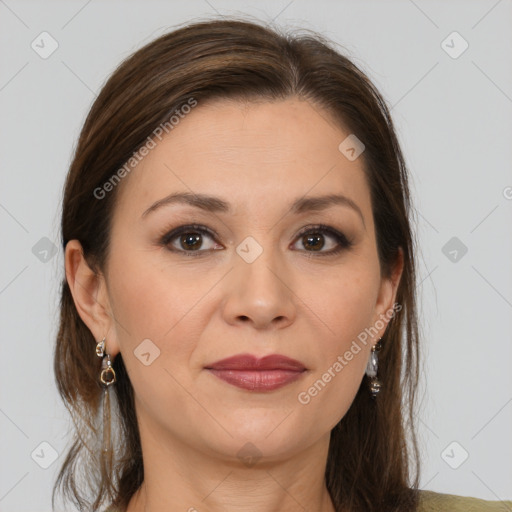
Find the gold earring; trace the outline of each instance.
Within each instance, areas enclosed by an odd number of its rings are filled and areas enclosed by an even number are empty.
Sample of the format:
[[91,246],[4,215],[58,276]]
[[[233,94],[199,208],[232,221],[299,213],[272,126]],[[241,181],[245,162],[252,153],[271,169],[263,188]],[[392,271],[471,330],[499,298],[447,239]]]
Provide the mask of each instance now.
[[103,385],[103,390],[101,400],[101,416],[102,420],[101,435],[102,437],[100,459],[100,472],[104,478],[109,478],[112,473],[114,455],[112,446],[111,403],[111,396],[112,389],[110,386],[116,382],[116,375],[110,358],[110,354],[105,354],[105,336],[96,346],[96,353],[98,357],[103,358],[101,367],[100,380]]
[[105,355],[105,336],[101,341],[97,343],[96,348],[96,352],[97,356],[103,358],[102,363],[102,369],[100,375],[100,380],[104,386],[109,386],[116,382],[116,375],[114,370],[112,366],[110,355],[108,354]]

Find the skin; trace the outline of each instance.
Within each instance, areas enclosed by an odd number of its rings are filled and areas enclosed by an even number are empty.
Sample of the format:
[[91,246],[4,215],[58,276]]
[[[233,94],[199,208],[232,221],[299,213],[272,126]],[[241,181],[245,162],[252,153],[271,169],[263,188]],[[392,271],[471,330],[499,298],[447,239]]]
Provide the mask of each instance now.
[[[106,336],[106,348],[113,358],[121,352],[134,389],[143,452],[145,481],[128,506],[128,512],[171,510],[281,512],[300,510],[335,511],[324,481],[330,431],[348,411],[363,378],[371,347],[384,333],[386,324],[307,405],[298,402],[298,394],[309,389],[349,348],[357,336],[393,307],[403,267],[402,255],[390,279],[381,277],[369,188],[363,170],[363,157],[350,162],[337,148],[350,132],[343,130],[317,105],[295,98],[277,102],[240,103],[229,99],[199,104],[156,146],[118,186],[118,201],[114,214],[107,268],[97,276],[88,266],[75,239],[66,246],[66,273],[78,312],[97,341]],[[299,380],[271,392],[252,392],[229,385],[203,368],[210,363],[243,352],[261,357],[276,352],[301,361],[308,369]],[[206,212],[187,204],[166,205],[142,217],[144,210],[172,192],[206,193],[231,203],[232,213]],[[356,202],[364,218],[347,206],[333,205],[324,210],[292,214],[289,206],[296,198],[341,193]],[[167,248],[160,239],[173,228],[192,223],[208,226],[217,236],[202,235],[198,257],[186,256],[193,251],[176,236]],[[323,255],[339,244],[330,234],[319,235],[324,247],[298,236],[302,228],[325,223],[353,240],[353,246],[333,255]],[[248,264],[235,250],[250,235],[264,251],[256,260]],[[150,339],[161,354],[147,367],[133,353],[144,339]],[[246,464],[237,454],[248,441],[261,458],[253,465]]]

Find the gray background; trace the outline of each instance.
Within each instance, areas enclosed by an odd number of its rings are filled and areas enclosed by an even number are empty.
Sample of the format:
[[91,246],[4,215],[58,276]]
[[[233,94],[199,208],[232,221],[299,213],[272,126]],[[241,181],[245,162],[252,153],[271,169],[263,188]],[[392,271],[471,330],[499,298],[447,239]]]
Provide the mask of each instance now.
[[[50,511],[50,491],[67,442],[70,423],[56,391],[52,369],[52,353],[58,318],[58,291],[64,265],[58,230],[61,188],[81,124],[103,82],[119,62],[137,48],[186,20],[212,15],[246,14],[287,26],[315,29],[343,45],[348,55],[369,74],[389,102],[411,173],[411,185],[418,216],[420,317],[424,344],[423,402],[419,415],[423,460],[422,487],[448,493],[475,496],[490,500],[512,499],[512,346],[511,342],[512,306],[512,1],[296,1],[231,2],[220,0],[122,2],[108,1],[27,2],[0,0],[0,98],[2,133],[0,140],[0,219],[2,242],[0,277],[1,344],[0,399],[0,512]],[[45,60],[30,46],[46,30],[60,46]],[[454,59],[445,50],[459,53],[463,42],[453,36],[441,44],[455,30],[470,44],[466,51]]]

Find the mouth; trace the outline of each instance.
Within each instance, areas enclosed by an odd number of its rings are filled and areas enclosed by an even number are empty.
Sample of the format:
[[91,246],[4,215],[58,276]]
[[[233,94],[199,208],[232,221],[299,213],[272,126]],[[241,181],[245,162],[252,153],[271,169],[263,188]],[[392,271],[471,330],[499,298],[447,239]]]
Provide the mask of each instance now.
[[213,375],[227,383],[242,389],[253,391],[271,391],[282,387],[302,377],[307,370],[305,366],[299,361],[277,354],[271,355],[260,359],[250,354],[241,354],[204,366]]

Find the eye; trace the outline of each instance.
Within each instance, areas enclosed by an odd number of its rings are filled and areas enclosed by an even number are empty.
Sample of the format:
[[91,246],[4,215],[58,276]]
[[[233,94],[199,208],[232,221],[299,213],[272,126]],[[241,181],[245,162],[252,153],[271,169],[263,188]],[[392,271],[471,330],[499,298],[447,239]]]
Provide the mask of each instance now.
[[[344,234],[331,227],[320,224],[302,230],[299,236],[299,241],[307,248],[312,249],[305,252],[317,252],[323,256],[333,255],[350,248],[353,244]],[[332,240],[327,246],[335,247],[329,250],[322,250],[326,245],[325,240],[326,236]]]
[[[168,248],[171,252],[179,252],[189,256],[198,256],[207,251],[222,249],[224,247],[214,242],[216,234],[204,226],[194,224],[181,226],[164,235],[161,240],[161,244]],[[331,227],[320,224],[314,226],[310,226],[302,230],[298,236],[300,241],[309,253],[318,253],[318,255],[326,256],[333,255],[350,248],[353,244],[344,234]],[[211,240],[210,247],[203,248],[205,237]],[[332,247],[330,250],[322,250],[326,245]],[[326,237],[331,239],[330,244],[325,242]]]
[[203,245],[203,240],[205,236],[213,240],[215,236],[208,228],[198,225],[187,225],[185,226],[181,226],[164,235],[161,241],[162,245],[166,246],[170,251],[183,253],[189,256],[199,256],[207,250],[216,250],[223,247],[213,243],[213,246],[207,247],[206,249],[200,250]]

